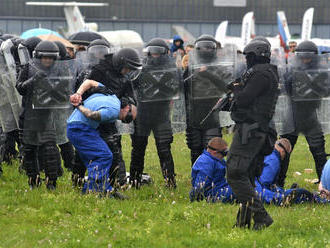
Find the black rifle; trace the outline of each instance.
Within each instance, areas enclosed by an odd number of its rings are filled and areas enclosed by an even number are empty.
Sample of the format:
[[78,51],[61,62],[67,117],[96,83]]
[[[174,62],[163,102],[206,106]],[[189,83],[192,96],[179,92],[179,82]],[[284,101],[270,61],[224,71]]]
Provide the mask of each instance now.
[[226,111],[230,112],[231,110],[232,101],[233,97],[232,93],[231,91],[227,93],[225,97],[219,98],[219,100],[217,102],[208,113],[205,117],[200,123],[201,127],[207,119],[216,111]]

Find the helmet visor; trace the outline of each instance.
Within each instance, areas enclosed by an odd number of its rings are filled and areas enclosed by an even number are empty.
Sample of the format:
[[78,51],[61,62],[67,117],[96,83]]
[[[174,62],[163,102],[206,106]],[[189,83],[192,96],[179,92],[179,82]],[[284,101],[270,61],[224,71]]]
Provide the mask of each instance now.
[[158,46],[150,46],[146,47],[144,51],[149,55],[152,54],[166,54],[166,50],[168,50],[164,47]]
[[198,50],[212,50],[216,49],[216,43],[212,41],[199,41],[195,44],[195,48]]
[[91,57],[99,59],[104,59],[105,55],[110,53],[110,49],[108,47],[100,45],[95,45],[97,46],[93,46],[89,48],[88,48],[87,52]]

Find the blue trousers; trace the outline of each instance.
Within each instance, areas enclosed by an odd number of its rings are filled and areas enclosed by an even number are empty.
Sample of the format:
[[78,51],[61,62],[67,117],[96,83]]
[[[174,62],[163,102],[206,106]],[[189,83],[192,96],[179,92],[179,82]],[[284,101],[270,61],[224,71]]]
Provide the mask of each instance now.
[[81,159],[83,163],[86,167],[88,172],[88,180],[85,184],[83,188],[83,194],[87,191],[101,192],[105,193],[112,190],[109,181],[109,172],[112,164],[113,156],[107,144],[103,140],[100,136],[99,132],[92,128],[87,125],[80,123],[71,123],[67,125],[67,134],[68,138],[78,152]]

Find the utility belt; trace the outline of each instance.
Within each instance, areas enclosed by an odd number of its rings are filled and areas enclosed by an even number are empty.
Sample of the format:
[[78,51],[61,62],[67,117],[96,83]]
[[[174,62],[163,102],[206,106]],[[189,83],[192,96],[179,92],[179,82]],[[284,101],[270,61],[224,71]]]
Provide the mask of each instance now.
[[251,138],[252,131],[255,130],[259,129],[260,125],[257,122],[252,124],[248,123],[245,123],[237,124],[237,126],[239,130],[241,137],[241,141],[242,145],[244,145],[248,143],[249,138]]
[[239,133],[241,137],[241,144],[244,145],[248,144],[249,139],[253,136],[252,135],[253,131],[257,131],[266,135],[265,143],[263,146],[262,150],[262,154],[266,156],[267,155],[271,154],[274,148],[274,145],[276,141],[277,137],[277,135],[276,130],[271,127],[271,121],[268,125],[257,123],[259,122],[254,122],[256,123],[238,123],[237,126]]

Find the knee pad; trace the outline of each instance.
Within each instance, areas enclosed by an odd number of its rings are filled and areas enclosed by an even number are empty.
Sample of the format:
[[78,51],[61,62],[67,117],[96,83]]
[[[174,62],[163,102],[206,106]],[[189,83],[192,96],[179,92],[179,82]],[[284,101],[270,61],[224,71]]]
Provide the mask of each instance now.
[[201,130],[194,128],[189,127],[189,128],[186,129],[186,135],[187,145],[189,149],[194,150],[201,150],[199,149],[203,146],[202,139],[202,135]]
[[42,160],[44,164],[45,172],[46,176],[48,176],[50,180],[56,180],[56,179],[58,175],[59,169],[61,165],[61,160],[59,151],[56,145],[52,143],[45,143],[41,148],[41,152]]

